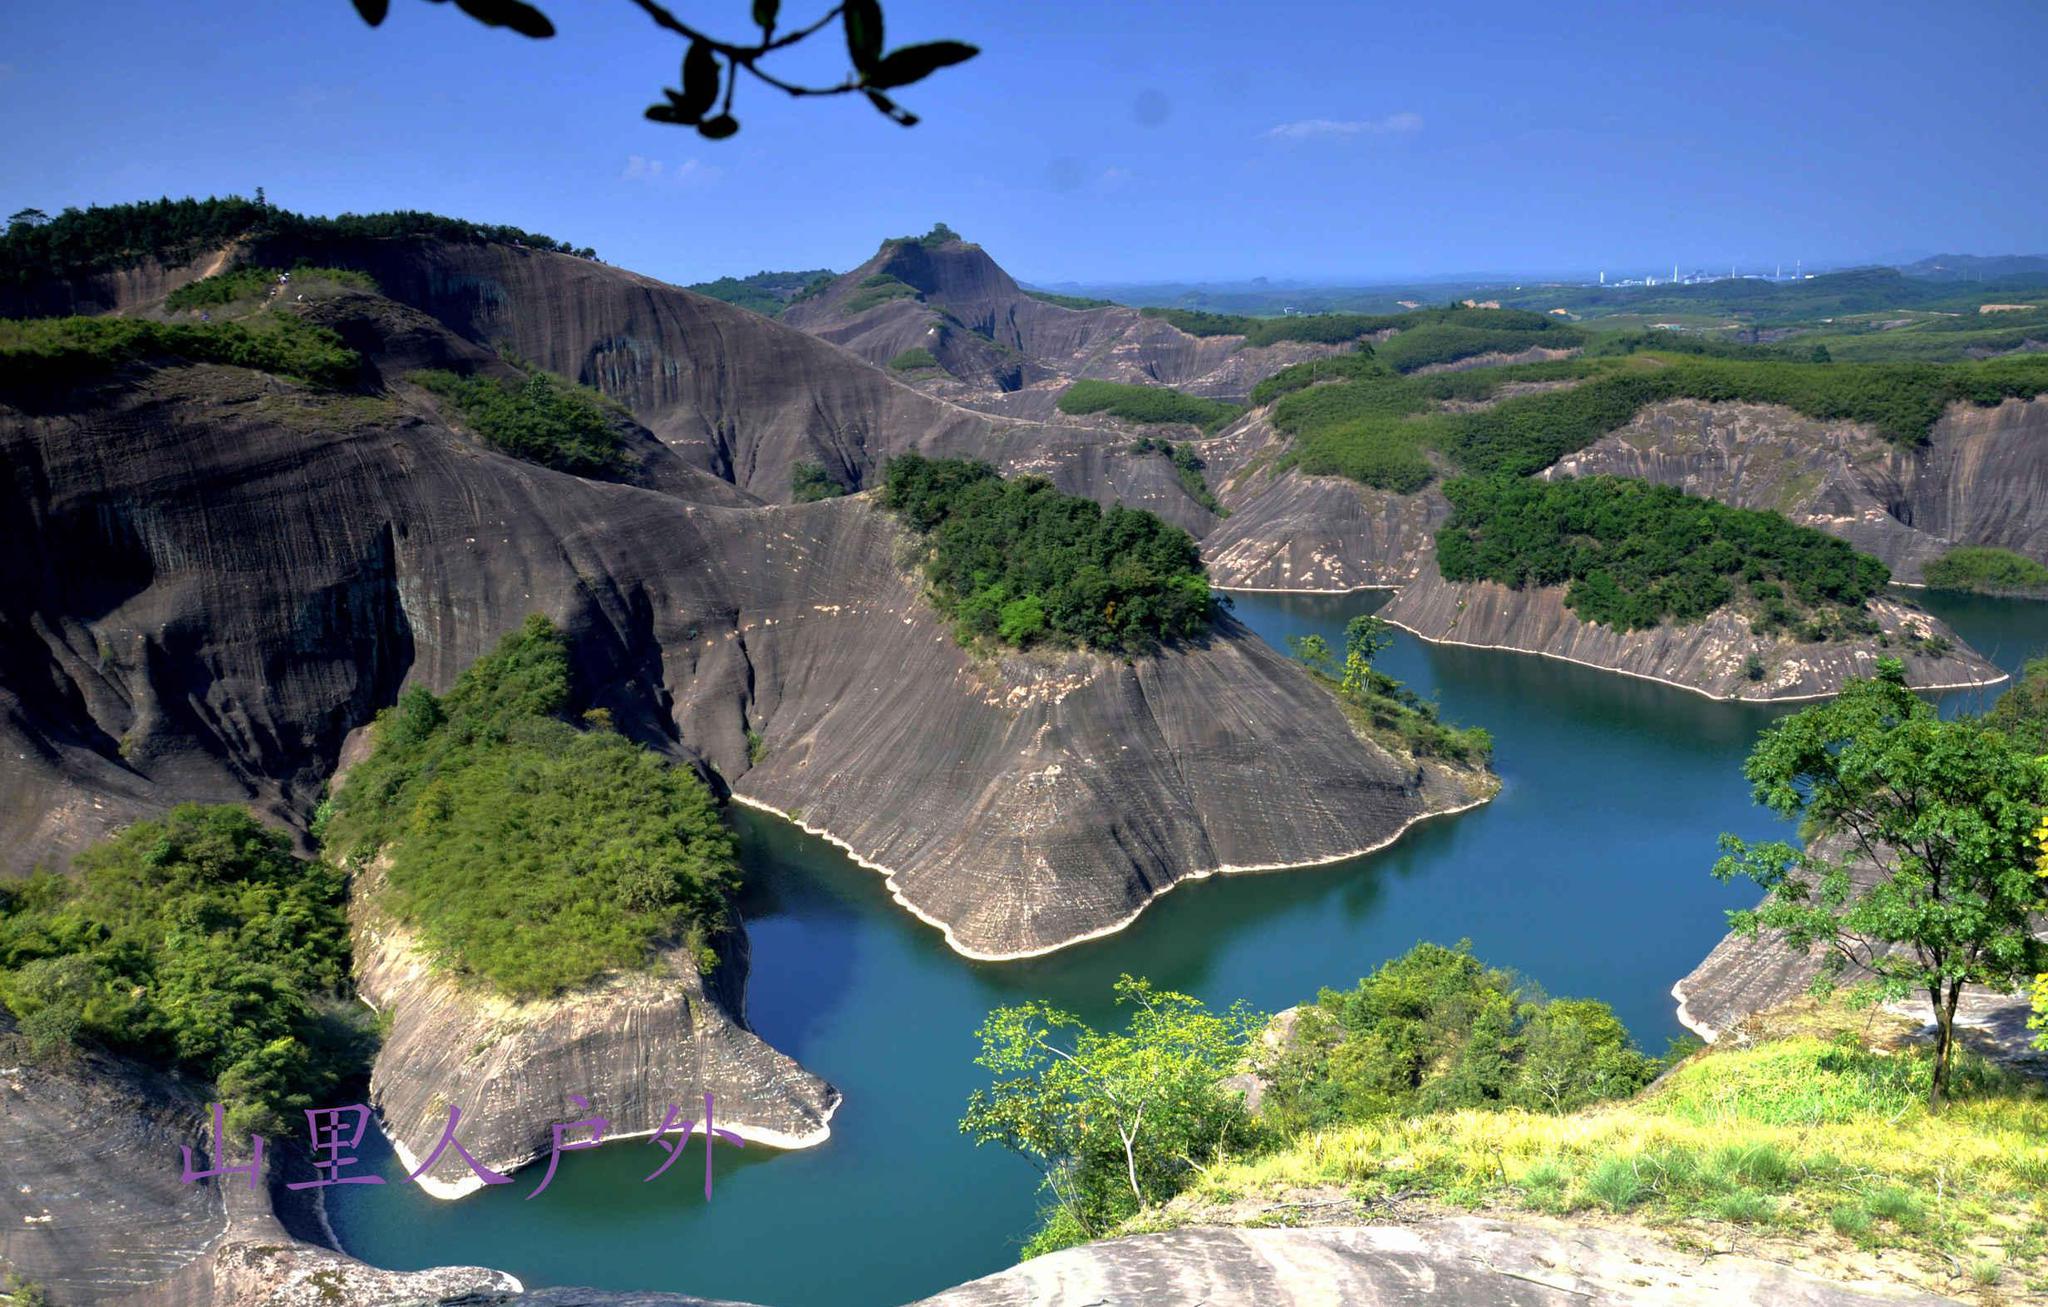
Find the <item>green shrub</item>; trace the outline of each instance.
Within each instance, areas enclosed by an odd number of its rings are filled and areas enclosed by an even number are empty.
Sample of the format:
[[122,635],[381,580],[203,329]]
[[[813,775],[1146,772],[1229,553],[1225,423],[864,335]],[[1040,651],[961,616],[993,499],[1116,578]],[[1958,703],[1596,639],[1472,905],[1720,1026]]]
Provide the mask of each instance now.
[[[179,287],[166,297],[165,308],[174,311],[195,310],[225,305],[239,299],[265,294],[277,281],[280,269],[261,267],[241,267]],[[347,269],[320,267],[301,264],[291,269],[295,285],[318,281],[373,292],[379,288],[367,273]]]
[[[1193,539],[1150,513],[1114,506],[1105,512],[1092,501],[1062,494],[1040,477],[1002,478],[987,464],[904,454],[886,465],[883,502],[926,541],[924,568],[938,606],[954,620],[961,639],[1002,639],[1005,624],[1027,641],[1128,653],[1149,651],[1163,641],[1193,637],[1209,629],[1213,601]],[[1035,619],[1044,623],[1037,634],[1029,633]]]
[[616,474],[626,466],[624,442],[619,430],[620,417],[599,393],[534,370],[522,382],[433,370],[412,373],[409,379],[443,399],[490,444],[511,455],[561,471],[584,475]]
[[1028,289],[1024,289],[1024,293],[1034,299],[1061,307],[1076,310],[1087,310],[1116,306],[1113,300],[1067,295]]
[[1692,622],[1738,599],[1737,584],[1762,613],[1751,623],[1764,632],[1799,623],[1802,634],[1857,635],[1875,630],[1861,606],[1888,583],[1890,573],[1878,560],[1856,552],[1847,543],[1772,513],[1733,508],[1668,487],[1606,476],[1546,481],[1497,477],[1455,479],[1444,486],[1454,510],[1437,533],[1437,559],[1443,576],[1452,581],[1494,580],[1514,587],[1567,585],[1566,601],[1582,619],[1625,630],[1646,629],[1666,620]]
[[645,966],[654,944],[671,939],[697,944],[720,927],[739,874],[732,842],[708,790],[688,768],[676,767],[610,729],[572,726],[567,642],[546,618],[536,615],[463,673],[445,698],[415,687],[376,719],[373,753],[348,774],[327,824],[328,847],[357,863],[382,852],[389,860],[381,906],[415,929],[439,964],[520,998],[557,993],[611,971]]
[[920,293],[912,286],[891,274],[877,273],[863,279],[852,296],[847,299],[841,307],[847,314],[859,314],[884,303],[903,298],[921,298]]
[[310,324],[291,312],[270,311],[246,322],[168,324],[133,318],[75,317],[0,322],[0,384],[67,384],[110,373],[127,364],[209,363],[243,367],[330,387],[353,385],[362,361],[330,330]]
[[829,474],[822,464],[814,461],[799,461],[792,465],[792,500],[797,503],[814,502],[830,498],[841,497],[848,493],[847,488]]
[[288,836],[260,825],[242,808],[187,805],[158,820],[141,822],[76,856],[71,882],[47,873],[0,889],[0,993],[39,1057],[62,1057],[75,1043],[94,1042],[159,1066],[182,1068],[216,1084],[236,1130],[275,1130],[362,1064],[361,1034],[337,1014],[350,1009],[322,1002],[348,995],[350,967],[345,880],[331,867],[294,858]]
[[892,370],[902,372],[916,371],[922,369],[937,369],[941,366],[930,350],[923,347],[913,347],[902,352],[890,359],[887,366]]
[[1056,403],[1061,412],[1076,415],[1102,413],[1140,424],[1185,424],[1213,430],[1235,418],[1241,410],[1236,405],[1186,394],[1166,387],[1139,385],[1096,380],[1081,380],[1070,385]]
[[1635,1206],[1649,1196],[1649,1191],[1638,1170],[1635,1158],[1611,1156],[1601,1160],[1584,1181],[1585,1192],[1589,1198],[1614,1212],[1623,1212]]
[[2048,566],[2004,548],[1964,546],[1951,549],[1924,569],[1925,583],[1933,588],[1988,592],[2041,590],[2048,587]]

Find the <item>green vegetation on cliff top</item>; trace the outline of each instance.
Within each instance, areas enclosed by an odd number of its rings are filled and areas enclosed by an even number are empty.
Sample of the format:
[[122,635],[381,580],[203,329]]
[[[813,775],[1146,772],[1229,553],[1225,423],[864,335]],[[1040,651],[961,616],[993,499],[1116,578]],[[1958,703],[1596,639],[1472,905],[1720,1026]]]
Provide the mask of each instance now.
[[830,283],[837,274],[825,269],[800,271],[764,271],[742,278],[728,276],[689,285],[684,289],[745,308],[768,317],[775,317],[815,287]]
[[906,454],[891,459],[884,471],[883,503],[925,540],[924,570],[937,606],[951,618],[962,642],[985,639],[1020,647],[1042,644],[1133,654],[1151,651],[1163,642],[1199,636],[1209,628],[1214,604],[1193,538],[1151,514],[1117,505],[1105,510],[1091,500],[1062,494],[1041,477],[1002,478],[987,464]]
[[205,323],[164,323],[145,319],[83,317],[0,320],[0,385],[68,384],[110,374],[129,364],[208,363],[244,367],[329,387],[345,387],[355,382],[362,360],[332,331],[309,323],[288,310],[270,309],[243,320]]
[[564,719],[572,704],[567,641],[546,618],[536,615],[463,673],[445,697],[415,686],[376,719],[373,752],[351,771],[317,823],[323,843],[362,874],[381,855],[388,860],[378,906],[414,929],[438,964],[519,998],[549,996],[611,972],[648,966],[657,945],[680,942],[704,968],[714,963],[706,941],[724,924],[727,898],[739,881],[734,846],[708,790],[698,778],[618,734],[600,714],[587,714],[581,727]]
[[1454,510],[1437,534],[1437,563],[1446,580],[1494,580],[1513,587],[1566,585],[1565,601],[1581,619],[1627,630],[1652,628],[1666,619],[1691,622],[1741,598],[1758,612],[1750,621],[1761,634],[1789,627],[1805,639],[1875,633],[1861,606],[1889,582],[1886,566],[1837,538],[1794,523],[1776,513],[1735,508],[1664,485],[1602,476],[1573,479],[1459,478],[1444,485]]
[[1140,424],[1188,424],[1211,432],[1235,418],[1242,411],[1237,405],[1187,394],[1167,387],[1085,379],[1074,382],[1060,396],[1056,404],[1060,412],[1076,415],[1101,413]]
[[270,237],[342,239],[414,237],[464,243],[504,243],[593,257],[595,252],[502,224],[486,224],[410,210],[365,215],[345,214],[331,218],[300,215],[252,200],[232,196],[223,198],[163,200],[64,211],[43,224],[18,223],[0,234],[0,282],[26,286],[46,279],[74,277],[132,266],[152,257],[173,266],[233,241]]
[[509,454],[560,471],[592,476],[619,473],[626,466],[626,451],[618,425],[624,420],[617,408],[597,392],[539,371],[529,371],[523,382],[480,375],[463,376],[439,369],[412,373],[409,379],[446,401],[464,421],[492,445]]
[[0,889],[0,992],[33,1056],[62,1060],[80,1045],[98,1045],[156,1066],[186,1071],[213,1083],[235,1131],[278,1131],[303,1108],[320,1104],[341,1077],[361,1069],[368,1039],[349,996],[350,960],[346,880],[335,868],[294,858],[288,836],[262,826],[240,807],[183,805],[160,819],[138,823],[74,858],[72,880],[45,872]]
[[1993,547],[1964,546],[1952,549],[1924,567],[1924,581],[1932,588],[1998,593],[2031,592],[2048,589],[2048,566],[2009,550]]
[[[164,308],[169,311],[197,311],[228,305],[238,300],[267,294],[277,283],[282,270],[272,267],[243,266],[189,283],[171,292],[165,299]],[[290,269],[294,291],[300,290],[307,284],[322,283],[373,292],[379,289],[373,278],[360,271],[300,264]]]

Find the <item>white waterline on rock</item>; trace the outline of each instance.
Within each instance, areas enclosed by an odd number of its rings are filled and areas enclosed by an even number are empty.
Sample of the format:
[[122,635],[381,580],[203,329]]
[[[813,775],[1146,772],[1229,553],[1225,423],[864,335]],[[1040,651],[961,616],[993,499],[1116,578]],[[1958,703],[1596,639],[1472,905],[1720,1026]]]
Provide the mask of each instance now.
[[770,804],[734,791],[731,798],[747,806],[769,813],[837,847],[859,866],[882,874],[892,899],[916,918],[941,932],[946,945],[959,955],[975,961],[992,962],[1017,961],[1046,955],[1071,946],[1109,936],[1124,930],[1163,895],[1181,884],[1217,876],[1287,871],[1323,866],[1367,855],[1390,846],[1416,823],[1435,817],[1452,815],[1486,804],[1500,792],[1497,784],[1492,791],[1464,804],[1418,813],[1405,821],[1384,839],[1361,848],[1301,861],[1243,865],[1224,864],[1208,869],[1191,871],[1148,895],[1131,913],[1109,925],[1044,946],[1011,952],[986,952],[962,944],[951,925],[927,913],[908,900],[896,885],[897,871],[864,857],[843,839]]
[[[1446,637],[1433,637],[1392,617],[1383,617],[1385,621],[1430,643],[1520,654],[1554,659],[1600,671],[1623,675],[1692,692],[1715,702],[1762,704],[1788,703],[1830,699],[1839,696],[1840,690],[1812,694],[1753,697],[1737,695],[1716,695],[1703,688],[1656,675],[1574,658],[1564,654],[1493,643],[1470,642]],[[1988,687],[2010,680],[2010,674],[2001,671],[1994,678],[1927,685],[1909,685],[1914,692],[1934,692]]]

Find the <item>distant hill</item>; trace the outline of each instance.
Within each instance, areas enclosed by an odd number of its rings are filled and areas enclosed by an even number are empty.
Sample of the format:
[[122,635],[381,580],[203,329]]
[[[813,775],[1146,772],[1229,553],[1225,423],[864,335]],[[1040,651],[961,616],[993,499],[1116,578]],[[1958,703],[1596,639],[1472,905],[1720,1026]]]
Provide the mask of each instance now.
[[798,271],[761,271],[745,278],[727,277],[688,285],[686,289],[771,317],[777,317],[794,301],[830,282],[836,274],[827,268]]
[[1899,270],[1907,276],[1938,281],[1987,281],[2017,278],[2048,278],[2048,255],[2015,255],[1985,256],[1950,254],[1939,254],[1902,266]]

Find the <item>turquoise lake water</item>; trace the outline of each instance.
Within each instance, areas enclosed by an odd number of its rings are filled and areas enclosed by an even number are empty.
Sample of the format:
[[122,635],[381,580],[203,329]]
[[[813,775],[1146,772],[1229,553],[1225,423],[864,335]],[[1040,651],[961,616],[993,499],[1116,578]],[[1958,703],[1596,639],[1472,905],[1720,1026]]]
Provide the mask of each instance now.
[[[1012,1156],[972,1146],[955,1128],[966,1094],[980,1082],[973,1031],[992,1005],[1046,996],[1095,1019],[1108,1019],[1110,984],[1125,971],[1221,1004],[1240,998],[1273,1011],[1355,979],[1420,940],[1471,940],[1482,959],[1518,969],[1554,994],[1606,999],[1652,1052],[1679,1032],[1668,990],[1723,934],[1725,911],[1755,897],[1708,876],[1720,831],[1762,836],[1776,825],[1750,804],[1738,769],[1758,730],[1781,710],[1715,702],[1685,691],[1532,656],[1425,645],[1402,633],[1380,665],[1441,704],[1447,719],[1492,730],[1503,793],[1483,808],[1421,824],[1383,852],[1324,868],[1203,880],[1172,891],[1118,935],[1017,964],[968,963],[890,901],[878,876],[775,818],[735,808],[751,885],[742,904],[754,952],[747,1015],[761,1036],[837,1086],[845,1096],[826,1145],[795,1153],[719,1145],[714,1199],[703,1199],[700,1143],[660,1182],[640,1183],[664,1156],[643,1139],[567,1156],[548,1191],[526,1202],[539,1173],[451,1204],[402,1184],[328,1190],[333,1228],[350,1253],[394,1269],[475,1263],[512,1271],[528,1284],[674,1291],[788,1307],[852,1307],[902,1303],[1009,1265],[1035,1223],[1037,1174]],[[2048,604],[1923,594],[1916,597],[2006,670],[2048,647]],[[1345,620],[1385,599],[1382,593],[1337,597],[1236,595],[1237,616],[1270,642],[1316,630],[1337,644]],[[1945,712],[1980,707],[1996,690],[1945,695]],[[394,1183],[404,1173],[387,1151],[373,1159]]]

